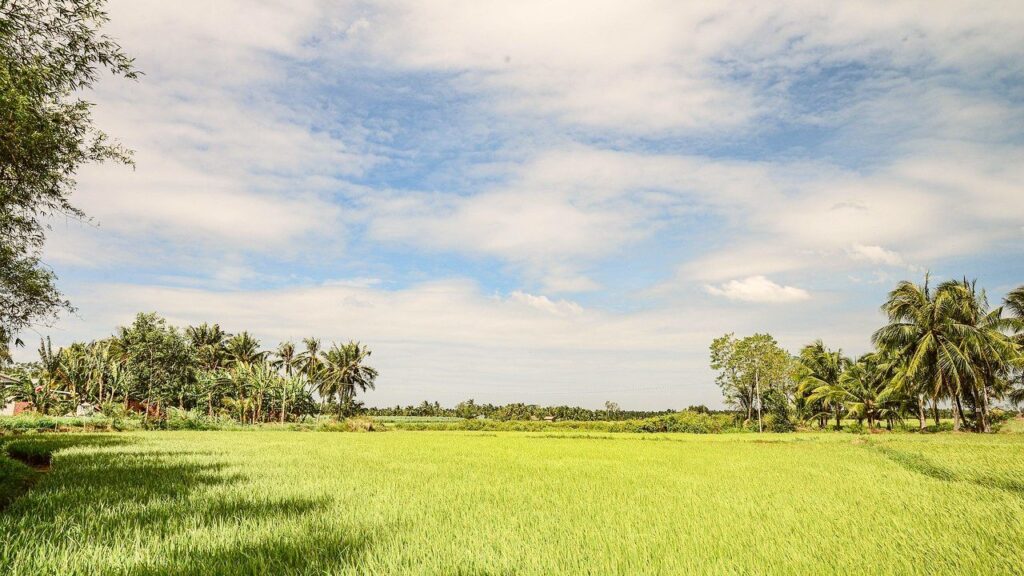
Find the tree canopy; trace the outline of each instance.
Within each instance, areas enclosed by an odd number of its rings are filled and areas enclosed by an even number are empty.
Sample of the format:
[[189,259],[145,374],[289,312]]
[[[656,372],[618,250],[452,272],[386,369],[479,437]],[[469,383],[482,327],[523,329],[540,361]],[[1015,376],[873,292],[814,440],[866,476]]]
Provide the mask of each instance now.
[[71,310],[71,304],[55,286],[56,275],[40,260],[49,218],[58,214],[82,219],[86,216],[70,202],[78,170],[85,164],[108,161],[131,163],[130,152],[112,140],[92,122],[92,104],[83,97],[105,71],[131,80],[138,77],[132,61],[115,41],[99,31],[108,20],[101,0],[0,0],[0,349],[9,361],[9,346],[22,330],[35,323],[50,321],[62,310]]

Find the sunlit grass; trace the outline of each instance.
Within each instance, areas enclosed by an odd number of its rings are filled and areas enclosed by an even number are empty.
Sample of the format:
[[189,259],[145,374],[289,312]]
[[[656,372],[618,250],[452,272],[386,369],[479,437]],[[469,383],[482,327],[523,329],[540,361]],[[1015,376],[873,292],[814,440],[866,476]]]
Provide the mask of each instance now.
[[43,479],[0,515],[0,574],[357,574],[665,574],[724,573],[1015,574],[1024,570],[1024,437],[1012,435],[670,435],[393,432],[366,434],[269,431],[261,432],[170,432],[67,436]]

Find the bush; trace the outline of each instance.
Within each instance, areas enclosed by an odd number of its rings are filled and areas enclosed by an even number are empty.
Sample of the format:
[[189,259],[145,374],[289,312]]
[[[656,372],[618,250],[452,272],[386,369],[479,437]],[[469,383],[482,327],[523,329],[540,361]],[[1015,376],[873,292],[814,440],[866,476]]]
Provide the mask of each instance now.
[[763,424],[766,431],[778,433],[792,432],[796,430],[796,426],[790,421],[788,417],[780,417],[780,415],[776,413],[769,413],[764,418]]

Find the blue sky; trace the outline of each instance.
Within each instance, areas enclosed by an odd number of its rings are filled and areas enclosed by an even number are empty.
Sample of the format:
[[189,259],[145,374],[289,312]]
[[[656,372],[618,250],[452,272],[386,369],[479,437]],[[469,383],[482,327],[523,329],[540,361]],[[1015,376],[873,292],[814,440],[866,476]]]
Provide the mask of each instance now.
[[817,337],[852,354],[866,351],[884,294],[900,279],[969,275],[988,287],[994,300],[1024,280],[1024,63],[1024,7],[1019,3],[786,3],[785,7],[722,2],[181,2],[111,1],[109,29],[146,73],[139,82],[105,80],[95,93],[97,123],[136,152],[136,167],[98,166],[83,171],[74,201],[94,218],[94,226],[57,220],[45,255],[79,312],[39,331],[61,343],[105,335],[140,311],[157,311],[179,324],[216,320],[228,331],[252,330],[269,348],[282,339],[363,340],[383,374],[369,404],[521,401],[658,408],[720,402],[706,361],[709,340],[725,332],[769,331],[792,351]]

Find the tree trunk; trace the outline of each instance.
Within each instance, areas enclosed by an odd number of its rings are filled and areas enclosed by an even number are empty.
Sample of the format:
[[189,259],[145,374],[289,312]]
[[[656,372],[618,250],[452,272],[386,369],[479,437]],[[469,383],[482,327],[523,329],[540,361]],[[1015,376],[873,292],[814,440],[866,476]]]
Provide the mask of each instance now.
[[835,421],[836,419],[835,428],[837,430],[841,430],[841,415],[840,411],[838,407],[836,407],[835,412]]
[[286,400],[287,392],[283,390],[282,397],[282,402],[280,418],[280,422],[282,425],[285,421],[286,405]]
[[924,394],[918,394],[918,410],[919,424],[920,430],[924,430],[926,426],[925,403]]
[[939,410],[937,404],[937,397],[932,397],[932,407],[935,426],[939,427],[941,423],[940,420],[940,415]]
[[986,433],[991,432],[988,416],[988,401],[987,386],[982,382],[982,389],[979,428],[981,432]]
[[755,369],[755,385],[757,397],[757,410],[758,418],[759,432],[763,432],[761,397],[759,382],[759,373],[758,369]]
[[963,415],[963,411],[959,396],[960,395],[954,395],[953,409],[954,419],[954,431],[960,431],[962,427]]

